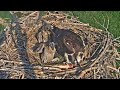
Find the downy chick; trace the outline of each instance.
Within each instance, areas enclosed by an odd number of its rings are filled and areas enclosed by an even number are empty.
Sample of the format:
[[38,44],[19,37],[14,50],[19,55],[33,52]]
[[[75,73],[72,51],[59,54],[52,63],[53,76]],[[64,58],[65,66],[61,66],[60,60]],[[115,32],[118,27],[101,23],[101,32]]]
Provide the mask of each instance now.
[[38,52],[40,56],[40,61],[43,65],[44,64],[52,62],[53,58],[54,60],[55,51],[56,53],[55,44],[52,42],[48,43],[40,43],[36,44],[36,47],[35,45],[33,51],[36,52]]

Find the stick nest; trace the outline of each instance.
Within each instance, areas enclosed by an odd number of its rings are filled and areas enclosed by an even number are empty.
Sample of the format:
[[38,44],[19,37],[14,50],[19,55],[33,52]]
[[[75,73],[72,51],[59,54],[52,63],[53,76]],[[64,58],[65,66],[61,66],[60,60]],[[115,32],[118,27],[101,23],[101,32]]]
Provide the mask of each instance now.
[[[120,58],[120,54],[117,49],[120,47],[120,41],[118,39],[114,39],[112,35],[107,31],[99,29],[89,26],[89,24],[85,24],[76,19],[74,16],[71,16],[63,12],[45,12],[45,15],[41,16],[41,19],[40,16],[41,12],[40,14],[38,11],[22,12],[18,11],[10,13],[13,15],[13,19],[10,23],[4,24],[6,27],[0,36],[0,78],[3,79],[81,79],[79,78],[86,79],[116,79],[120,78],[119,63]],[[83,40],[88,40],[83,42],[86,42],[84,56],[85,54],[85,59],[80,62],[80,66],[83,68],[79,70],[79,66],[75,66],[68,64],[62,63],[50,64],[40,65],[40,61],[39,54],[33,51],[32,49],[38,41],[36,40],[35,35],[38,31],[41,26],[42,26],[42,21],[40,20],[44,20],[47,24],[53,25],[61,29],[72,29],[74,33],[75,33],[80,36]],[[1,21],[5,21],[3,20],[1,19]]]

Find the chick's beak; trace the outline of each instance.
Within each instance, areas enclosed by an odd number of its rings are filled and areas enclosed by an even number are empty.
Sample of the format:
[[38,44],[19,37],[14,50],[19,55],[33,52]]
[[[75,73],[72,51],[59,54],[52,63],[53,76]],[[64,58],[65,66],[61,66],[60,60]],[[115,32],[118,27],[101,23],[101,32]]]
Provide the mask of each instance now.
[[53,49],[55,48],[55,44],[56,43],[52,42],[48,45]]
[[44,48],[44,44],[38,43],[37,42],[33,48],[32,47],[33,52],[35,52],[42,53],[42,52]]

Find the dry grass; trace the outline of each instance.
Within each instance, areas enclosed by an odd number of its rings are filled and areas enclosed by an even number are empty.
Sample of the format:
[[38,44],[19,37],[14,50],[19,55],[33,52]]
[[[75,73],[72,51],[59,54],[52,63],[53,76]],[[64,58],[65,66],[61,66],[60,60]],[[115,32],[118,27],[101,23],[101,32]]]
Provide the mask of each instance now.
[[0,38],[4,38],[5,39],[1,39],[2,45],[1,43],[0,50],[0,78],[11,79],[9,78],[16,79],[24,79],[28,78],[33,79],[40,79],[38,78],[45,79],[74,79],[84,78],[87,79],[98,79],[102,78],[109,79],[116,79],[120,78],[119,65],[117,65],[120,59],[120,55],[116,48],[120,46],[120,41],[117,39],[113,39],[112,35],[106,30],[106,31],[100,30],[102,29],[97,29],[81,22],[72,16],[70,17],[72,18],[68,19],[68,15],[62,12],[57,13],[53,13],[47,12],[44,16],[40,17],[49,24],[53,25],[60,28],[70,28],[74,31],[73,32],[77,34],[84,39],[87,38],[88,42],[88,43],[85,48],[86,48],[84,54],[86,58],[82,61],[81,61],[80,65],[82,66],[82,70],[80,70],[78,66],[63,64],[46,65],[42,66],[39,63],[39,54],[32,51],[32,47],[34,46],[37,41],[35,37],[35,35],[40,27],[42,26],[41,20],[42,19],[38,20],[40,12],[36,11],[32,11],[34,12],[29,12],[29,14],[23,15],[18,20],[15,16],[17,15],[12,12],[10,13],[14,16],[12,23],[6,25],[6,30],[4,31],[4,35]]

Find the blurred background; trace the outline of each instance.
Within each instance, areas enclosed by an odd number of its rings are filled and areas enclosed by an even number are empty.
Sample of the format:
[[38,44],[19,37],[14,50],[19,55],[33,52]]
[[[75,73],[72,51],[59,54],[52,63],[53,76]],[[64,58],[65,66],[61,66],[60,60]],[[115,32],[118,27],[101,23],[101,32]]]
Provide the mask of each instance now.
[[[109,17],[109,22],[110,20],[108,31],[110,31],[114,36],[116,38],[120,36],[120,11],[67,11],[65,12],[71,15],[75,15],[73,16],[78,17],[79,20],[84,23],[90,23],[88,24],[94,27],[99,28],[104,30],[103,27],[102,27],[97,23],[98,22],[102,24],[105,22],[107,22],[107,17]],[[0,11],[0,18],[3,18],[7,20],[8,22],[11,18],[11,16],[9,12],[7,11]],[[4,26],[0,25],[0,30],[1,32],[4,28]],[[105,23],[105,27],[107,24],[108,23]],[[95,21],[97,20],[97,22]]]

